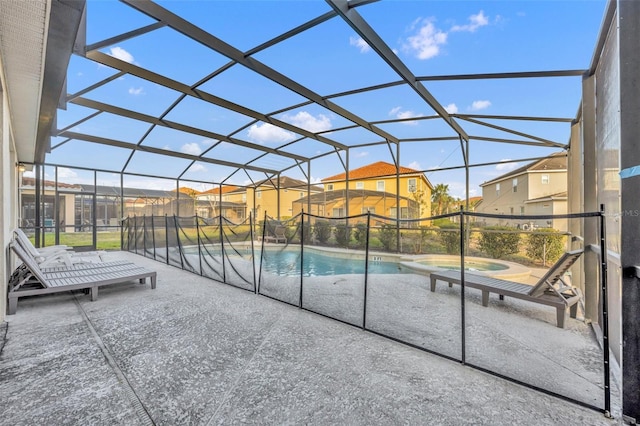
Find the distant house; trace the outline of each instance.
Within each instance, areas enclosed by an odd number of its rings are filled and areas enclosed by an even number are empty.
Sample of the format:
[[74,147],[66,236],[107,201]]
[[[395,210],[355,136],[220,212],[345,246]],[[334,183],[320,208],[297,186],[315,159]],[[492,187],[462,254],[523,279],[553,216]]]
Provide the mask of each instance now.
[[212,218],[222,214],[223,217],[235,222],[243,221],[246,217],[246,189],[233,185],[224,185],[221,187],[215,187],[209,190],[201,192],[196,196],[197,202],[197,211],[199,216],[205,218]]
[[[309,195],[322,192],[322,187],[311,185],[304,181],[285,176],[281,176],[278,178],[268,179],[258,182],[254,188],[246,188],[245,192],[246,198],[246,203],[248,210],[252,212],[257,221],[264,220],[265,211],[268,217],[284,219],[289,218],[300,212],[294,210],[293,206],[294,202]],[[235,194],[241,194],[240,191]]]
[[433,187],[424,174],[414,169],[400,166],[399,171],[400,175],[398,180],[396,165],[384,162],[377,162],[349,171],[348,194],[347,200],[347,172],[321,179],[324,186],[324,192],[311,196],[311,200],[300,200],[296,204],[302,205],[311,204],[311,213],[329,217],[342,217],[346,215],[355,215],[369,212],[384,216],[405,219],[417,218],[423,216],[428,216],[431,208],[431,192]]
[[[482,189],[482,201],[476,208],[476,212],[504,215],[558,215],[567,213],[567,158],[565,153],[561,152],[528,164],[480,185]],[[531,221],[508,218],[502,219],[486,219],[486,223],[492,225],[496,224],[520,227],[526,229],[538,227],[549,227],[563,231],[567,230],[567,219],[561,219],[548,220],[544,219]]]

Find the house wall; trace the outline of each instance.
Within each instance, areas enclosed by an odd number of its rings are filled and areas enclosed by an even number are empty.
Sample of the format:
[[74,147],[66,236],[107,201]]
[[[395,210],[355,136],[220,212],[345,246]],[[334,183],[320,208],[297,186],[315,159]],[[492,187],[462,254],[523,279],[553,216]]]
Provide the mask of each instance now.
[[[431,212],[431,188],[423,175],[403,175],[398,179],[394,176],[367,178],[368,179],[355,179],[349,181],[349,190],[355,192],[359,189],[374,191],[379,191],[378,182],[384,182],[384,187],[383,192],[387,192],[392,194],[396,194],[397,188],[397,183],[399,180],[399,195],[416,201],[417,194],[422,194],[422,216],[430,216]],[[356,215],[362,213],[362,208],[368,206],[376,206],[376,214],[387,216],[391,216],[390,209],[396,207],[395,199],[392,197],[386,197],[386,201],[384,207],[380,207],[380,203],[375,203],[372,201],[363,203],[361,198],[355,198],[349,203],[348,215]],[[346,181],[338,181],[334,182],[328,182],[324,184],[324,191],[347,189]],[[410,192],[409,187],[409,179],[415,179],[416,185],[416,192]],[[407,201],[401,199],[400,206],[407,206]],[[362,187],[358,188],[358,183],[362,183]],[[329,214],[331,209],[326,209]]]
[[[562,214],[566,213],[566,201],[560,200],[549,200],[538,202],[527,201],[567,191],[567,171],[531,171],[516,176],[512,176],[482,187],[483,199],[477,210],[478,212],[502,215],[543,215]],[[484,222],[488,225],[494,225],[515,226],[533,222],[531,221],[520,221],[516,219],[487,218]],[[533,221],[534,225],[540,227],[547,227],[551,226],[555,229],[565,231],[567,224],[565,219],[560,220],[556,219],[550,224],[545,220]],[[548,175],[549,183],[542,183],[542,175]],[[517,192],[513,191],[513,181],[517,177]],[[496,188],[500,185],[499,194]]]
[[[293,208],[293,202],[307,196],[308,192],[306,188],[291,188],[281,189],[279,199],[278,198],[278,191],[272,187],[268,186],[262,186],[255,189],[251,188],[247,188],[246,197],[247,210],[254,212],[257,221],[264,220],[265,211],[269,217],[275,218],[286,219],[295,215]],[[311,191],[312,195],[318,191]],[[254,203],[254,192],[255,194],[255,206]]]
[[4,86],[0,90],[0,172],[2,180],[1,190],[2,203],[0,218],[0,237],[4,248],[0,254],[0,263],[2,272],[0,280],[0,290],[4,296],[0,298],[0,320],[4,321],[6,314],[6,296],[8,289],[8,278],[15,265],[13,257],[7,249],[13,234],[13,230],[17,225],[18,209],[18,179],[17,158],[13,141],[11,135],[9,125],[10,116],[8,103],[5,94]]
[[[561,171],[530,171],[528,174],[528,195],[529,199],[534,199],[552,195],[567,191],[568,186],[567,173],[566,169]],[[547,175],[549,179],[548,183],[544,184],[542,179],[543,175]]]
[[[524,201],[528,199],[528,183],[526,174],[517,175],[482,187],[483,200],[481,204],[478,208],[479,212],[492,214],[507,215],[513,214],[520,215],[520,207],[525,207],[525,214],[527,214]],[[513,191],[512,179],[518,178],[518,183],[517,192]],[[494,224],[500,220],[497,219],[487,219],[487,224]],[[497,185],[500,185],[500,191],[497,190]],[[513,213],[510,211],[513,207]]]

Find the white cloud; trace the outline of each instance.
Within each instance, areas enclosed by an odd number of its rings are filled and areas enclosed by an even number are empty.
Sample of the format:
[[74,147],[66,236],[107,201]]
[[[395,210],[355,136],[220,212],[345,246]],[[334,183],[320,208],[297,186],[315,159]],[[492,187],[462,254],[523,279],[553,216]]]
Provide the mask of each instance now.
[[[502,172],[514,170],[520,166],[520,163],[516,162],[511,162],[513,163],[508,163],[498,164],[495,166],[495,170]],[[510,161],[510,159],[503,159],[499,161]]]
[[332,128],[332,126],[330,118],[323,114],[319,114],[317,118],[305,111],[301,111],[292,116],[290,115],[285,115],[282,117],[283,121],[287,122],[296,126],[314,133],[328,130]]
[[491,102],[488,100],[477,100],[472,103],[472,104],[470,108],[472,111],[476,111],[488,108],[490,105],[491,107]]
[[[448,181],[450,195],[457,199],[462,200],[466,200],[466,186],[464,182]],[[478,192],[477,188],[469,187],[469,197],[477,196]]]
[[447,39],[447,33],[437,29],[430,18],[423,20],[417,20],[412,26],[412,30],[419,22],[421,25],[414,35],[408,37],[402,47],[405,52],[415,55],[419,59],[424,60],[432,58],[436,56],[440,53],[440,46],[446,43]]
[[128,52],[124,49],[117,46],[110,48],[110,55],[116,58],[129,63],[133,63],[134,61],[134,57]]
[[361,53],[367,53],[372,50],[371,49],[371,48],[366,41],[365,41],[360,37],[355,37],[351,36],[350,39],[350,44],[351,46],[355,46],[359,49]]
[[408,164],[410,165],[406,166],[412,169],[419,170],[423,170],[421,166],[418,161],[414,161]]
[[143,88],[141,87],[137,88],[131,87],[130,89],[129,87],[128,93],[134,95],[139,95],[144,94]]
[[312,176],[310,180],[310,183],[315,185],[317,184],[321,184],[322,178],[316,178]]
[[[403,111],[401,107],[396,107],[389,111],[389,115],[401,119],[406,119],[420,117],[423,115],[418,113],[408,110]],[[419,123],[416,121],[407,121],[405,122],[401,122],[401,124],[412,125],[416,125]]]
[[447,105],[443,108],[450,114],[455,114],[458,112],[458,108],[455,103],[451,103]]
[[268,123],[264,123],[262,124],[255,124],[250,127],[247,134],[248,134],[249,139],[259,143],[280,142],[287,142],[294,139],[294,134],[290,132]]
[[481,10],[478,14],[472,15],[469,18],[470,23],[465,25],[456,25],[452,27],[450,31],[455,32],[463,31],[468,32],[475,32],[479,27],[485,26],[489,24],[489,20],[487,16],[485,16],[483,11]]
[[195,143],[187,143],[182,146],[180,150],[183,153],[194,155],[199,155],[203,152],[199,144],[194,142]]
[[68,168],[63,167],[59,167],[58,170],[58,178],[62,179],[73,178],[77,178],[78,174],[74,171]]
[[366,151],[362,151],[357,153],[356,153],[354,157],[356,158],[360,158],[367,157],[369,154],[370,153]]
[[207,168],[201,164],[195,163],[189,168],[188,172],[190,173],[201,172],[206,172],[207,170]]

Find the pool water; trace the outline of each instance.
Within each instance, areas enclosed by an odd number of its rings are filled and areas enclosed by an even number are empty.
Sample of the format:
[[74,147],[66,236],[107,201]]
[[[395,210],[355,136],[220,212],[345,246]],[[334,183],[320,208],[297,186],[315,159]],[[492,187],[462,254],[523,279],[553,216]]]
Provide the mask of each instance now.
[[[496,271],[508,269],[508,266],[503,264],[487,261],[465,261],[465,270],[474,271]],[[416,262],[423,265],[436,267],[441,269],[452,270],[460,270],[460,260],[429,259],[431,260],[423,260]]]
[[[303,268],[304,276],[324,276],[350,274],[365,274],[365,263],[364,259],[356,260],[328,256],[312,252],[305,251],[303,259]],[[262,261],[262,268],[267,272],[282,276],[300,276],[300,251],[290,251],[272,252],[266,251]],[[393,262],[369,261],[369,274],[395,274],[407,272],[397,263]],[[256,266],[259,267],[260,257],[259,251],[256,254]]]

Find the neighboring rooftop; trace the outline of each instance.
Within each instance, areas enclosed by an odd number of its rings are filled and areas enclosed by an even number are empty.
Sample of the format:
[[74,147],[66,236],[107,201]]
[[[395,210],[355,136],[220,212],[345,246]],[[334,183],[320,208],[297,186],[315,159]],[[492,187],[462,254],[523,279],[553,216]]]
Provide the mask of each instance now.
[[[349,171],[349,180],[374,178],[377,177],[382,177],[395,176],[397,172],[402,175],[420,175],[426,179],[423,173],[417,170],[407,167],[399,166],[397,170],[395,165],[383,161],[378,161]],[[335,181],[344,181],[346,178],[346,172],[345,172],[322,179],[323,184]]]
[[534,161],[500,176],[489,181],[485,182],[480,185],[481,187],[489,185],[496,182],[520,175],[526,172],[537,171],[567,171],[567,156],[565,152],[557,152],[545,158]]

